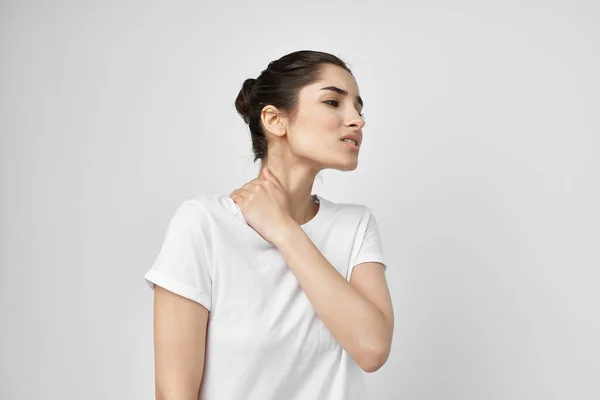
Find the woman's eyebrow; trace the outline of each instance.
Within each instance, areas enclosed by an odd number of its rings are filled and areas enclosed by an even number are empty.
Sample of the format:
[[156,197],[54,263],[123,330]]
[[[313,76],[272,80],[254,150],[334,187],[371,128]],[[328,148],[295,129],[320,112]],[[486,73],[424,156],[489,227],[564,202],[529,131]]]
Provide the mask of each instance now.
[[[333,86],[329,86],[319,89],[322,90],[328,90],[333,91],[339,94],[344,96],[348,95],[348,92],[346,90]],[[360,96],[356,96],[356,99],[358,103],[362,106],[364,106],[362,98]]]

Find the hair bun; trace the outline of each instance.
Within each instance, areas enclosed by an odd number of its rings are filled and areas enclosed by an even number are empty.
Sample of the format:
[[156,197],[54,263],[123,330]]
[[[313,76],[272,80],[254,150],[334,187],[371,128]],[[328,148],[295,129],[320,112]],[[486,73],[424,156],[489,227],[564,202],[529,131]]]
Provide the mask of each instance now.
[[247,125],[250,120],[250,115],[252,108],[252,101],[253,89],[256,83],[256,78],[249,78],[244,81],[242,86],[235,101],[235,107],[237,111],[244,120]]

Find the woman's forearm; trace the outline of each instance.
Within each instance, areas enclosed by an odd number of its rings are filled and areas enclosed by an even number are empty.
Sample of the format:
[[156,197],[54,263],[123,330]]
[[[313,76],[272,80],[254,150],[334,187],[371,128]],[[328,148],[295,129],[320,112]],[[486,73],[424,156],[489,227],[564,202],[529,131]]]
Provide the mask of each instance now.
[[275,244],[278,248],[324,324],[340,344],[360,366],[364,370],[370,372],[378,369],[387,360],[391,331],[384,314],[376,305],[364,296],[338,272],[322,254],[298,224],[291,223],[289,228]]

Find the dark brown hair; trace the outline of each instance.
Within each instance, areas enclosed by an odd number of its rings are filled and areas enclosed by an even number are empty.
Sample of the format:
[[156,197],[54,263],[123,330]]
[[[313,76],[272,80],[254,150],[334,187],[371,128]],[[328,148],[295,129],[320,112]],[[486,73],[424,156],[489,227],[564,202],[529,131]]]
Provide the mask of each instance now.
[[297,107],[300,89],[319,80],[323,64],[332,64],[340,67],[352,74],[346,63],[336,56],[324,52],[308,50],[300,50],[286,55],[269,63],[267,68],[255,79],[249,78],[244,81],[235,101],[235,107],[237,111],[249,127],[254,155],[254,162],[259,159],[264,161],[267,155],[268,145],[267,139],[261,123],[261,110],[268,105],[272,105],[288,113],[292,122],[297,112]]

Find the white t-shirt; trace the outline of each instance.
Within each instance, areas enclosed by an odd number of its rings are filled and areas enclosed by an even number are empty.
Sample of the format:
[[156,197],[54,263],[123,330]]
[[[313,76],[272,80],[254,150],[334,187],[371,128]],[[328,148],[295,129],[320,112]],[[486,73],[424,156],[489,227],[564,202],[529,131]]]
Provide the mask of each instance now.
[[[362,369],[337,342],[318,316],[278,248],[264,239],[246,223],[241,210],[228,195],[201,195],[183,201],[170,221],[159,256],[144,277],[152,289],[156,283],[170,291],[197,302],[209,310],[204,369],[199,400],[350,400],[366,398]],[[329,262],[349,281],[354,266],[363,262],[381,262],[386,269],[377,223],[370,209],[363,205],[334,203],[318,195],[312,197],[321,204],[316,216],[301,227]]]

